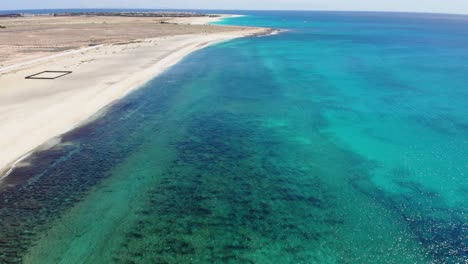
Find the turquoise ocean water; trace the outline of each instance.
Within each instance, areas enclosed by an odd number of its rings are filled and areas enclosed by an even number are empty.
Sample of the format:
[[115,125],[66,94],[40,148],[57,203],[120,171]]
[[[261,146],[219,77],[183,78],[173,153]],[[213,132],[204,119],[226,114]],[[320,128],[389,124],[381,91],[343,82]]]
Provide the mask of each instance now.
[[224,20],[221,24],[264,26],[289,30],[278,35],[240,39],[219,44],[190,55],[180,63],[111,107],[106,115],[65,135],[63,144],[34,155],[28,160],[32,165],[16,169],[0,186],[0,263],[53,263],[468,263],[468,251],[468,17],[448,15],[334,12],[245,12],[248,16]]

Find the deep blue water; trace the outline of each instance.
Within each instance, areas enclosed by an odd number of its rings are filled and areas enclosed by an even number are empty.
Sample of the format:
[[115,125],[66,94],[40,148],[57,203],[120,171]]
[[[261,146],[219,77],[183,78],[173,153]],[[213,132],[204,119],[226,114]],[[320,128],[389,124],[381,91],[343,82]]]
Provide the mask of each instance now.
[[108,114],[88,125],[64,135],[63,141],[70,143],[32,156],[31,166],[18,169],[4,182],[0,195],[0,214],[3,224],[0,230],[0,260],[21,260],[34,263],[237,263],[467,263],[468,257],[468,54],[468,18],[464,16],[421,14],[342,12],[266,12],[244,12],[245,17],[224,20],[221,24],[275,27],[289,31],[274,36],[245,38],[219,44],[197,52],[112,107]]

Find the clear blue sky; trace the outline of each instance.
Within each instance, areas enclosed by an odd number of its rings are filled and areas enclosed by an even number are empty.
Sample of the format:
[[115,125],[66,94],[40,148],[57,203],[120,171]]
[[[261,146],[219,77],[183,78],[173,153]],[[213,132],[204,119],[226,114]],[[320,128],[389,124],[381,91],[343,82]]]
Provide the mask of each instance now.
[[0,0],[0,10],[23,9],[75,8],[157,8],[202,9],[267,9],[322,10],[350,10],[373,11],[402,11],[450,13],[461,13],[468,14],[468,0]]

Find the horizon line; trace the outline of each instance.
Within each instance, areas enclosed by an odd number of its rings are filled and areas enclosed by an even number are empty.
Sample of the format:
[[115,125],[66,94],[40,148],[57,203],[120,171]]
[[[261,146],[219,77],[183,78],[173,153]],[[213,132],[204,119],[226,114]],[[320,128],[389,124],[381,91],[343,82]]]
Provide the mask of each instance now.
[[273,11],[296,12],[351,12],[374,13],[391,13],[414,14],[427,14],[450,15],[454,15],[467,16],[468,13],[447,13],[431,11],[409,11],[387,10],[344,10],[322,9],[306,9],[302,10],[292,9],[218,9],[210,8],[206,9],[200,8],[141,8],[107,7],[98,7],[100,8],[86,7],[82,8],[78,7],[74,7],[72,8],[42,8],[20,9],[0,9],[0,12],[17,11],[30,11],[53,10],[93,10],[91,9],[100,10],[110,9],[121,10],[167,10],[180,11],[184,10],[197,11],[261,11]]

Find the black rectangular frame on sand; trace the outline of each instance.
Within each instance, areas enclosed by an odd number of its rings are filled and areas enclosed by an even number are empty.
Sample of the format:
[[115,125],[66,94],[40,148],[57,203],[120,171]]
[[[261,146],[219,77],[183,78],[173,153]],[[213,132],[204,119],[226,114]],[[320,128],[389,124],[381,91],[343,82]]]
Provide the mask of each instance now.
[[[72,73],[72,71],[43,71],[38,73],[25,77],[25,79],[38,79],[51,80],[59,78]],[[60,74],[54,77],[40,77],[41,74],[45,74],[43,73],[55,73]]]

